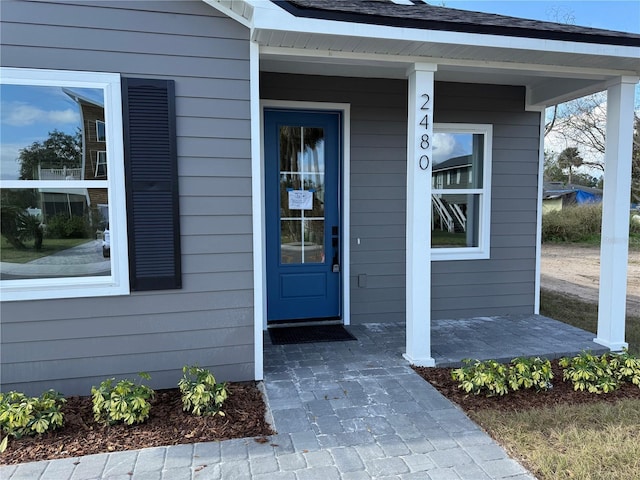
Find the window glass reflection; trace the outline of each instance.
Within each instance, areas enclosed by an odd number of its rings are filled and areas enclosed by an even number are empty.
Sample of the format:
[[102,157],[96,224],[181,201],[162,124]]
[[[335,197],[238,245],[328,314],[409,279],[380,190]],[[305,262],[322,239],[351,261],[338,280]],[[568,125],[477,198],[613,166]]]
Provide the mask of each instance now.
[[105,236],[108,237],[108,201],[104,189],[58,188],[40,188],[36,189],[0,189],[0,199],[2,212],[0,256],[1,265],[0,276],[2,280],[111,275],[111,269],[108,251],[105,255]]
[[[0,132],[0,143],[2,147],[1,166],[0,170],[2,180],[92,180],[98,178],[102,180],[107,179],[106,151],[105,147],[106,133],[103,90],[99,89],[2,84],[0,90],[2,101],[2,128]],[[101,165],[98,152],[103,152]]]
[[482,188],[484,134],[460,133],[434,133],[433,152],[432,188],[439,189]]
[[479,243],[479,225],[481,196],[477,194],[432,194],[431,240],[433,248],[477,247]]
[[324,147],[324,130],[320,128],[293,126],[281,126],[280,131],[280,209],[281,231],[281,260],[282,264],[324,263],[324,238],[325,234],[324,215],[324,172],[325,168]]

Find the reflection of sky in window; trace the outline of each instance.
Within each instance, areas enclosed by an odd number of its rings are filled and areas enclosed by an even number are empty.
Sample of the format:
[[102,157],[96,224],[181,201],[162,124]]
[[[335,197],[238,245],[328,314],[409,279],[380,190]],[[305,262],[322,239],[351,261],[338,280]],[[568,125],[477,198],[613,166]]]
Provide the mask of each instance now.
[[469,133],[463,133],[459,134],[455,133],[435,133],[433,143],[433,165],[435,166],[449,159],[471,154],[472,152],[473,135]]
[[[313,148],[306,146],[302,153],[302,160],[299,164],[305,172],[324,172],[325,159],[324,158],[324,140],[322,139],[317,142]],[[300,162],[300,154],[298,154],[298,159]]]
[[[73,135],[81,125],[80,109],[77,103],[59,87],[18,85],[1,84],[0,89],[1,108],[0,125],[0,178],[4,180],[17,179],[19,175],[19,164],[17,160],[20,149],[28,146],[35,142],[45,140],[51,131],[55,129],[67,134]],[[75,88],[68,89],[90,100],[103,104],[102,89]]]

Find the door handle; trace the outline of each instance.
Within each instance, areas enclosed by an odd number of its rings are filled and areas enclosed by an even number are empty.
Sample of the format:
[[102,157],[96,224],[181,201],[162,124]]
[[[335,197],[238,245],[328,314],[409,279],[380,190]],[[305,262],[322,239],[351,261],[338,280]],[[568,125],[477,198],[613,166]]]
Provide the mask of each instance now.
[[340,273],[339,254],[339,231],[338,226],[332,226],[332,245],[333,249],[332,270],[333,273]]

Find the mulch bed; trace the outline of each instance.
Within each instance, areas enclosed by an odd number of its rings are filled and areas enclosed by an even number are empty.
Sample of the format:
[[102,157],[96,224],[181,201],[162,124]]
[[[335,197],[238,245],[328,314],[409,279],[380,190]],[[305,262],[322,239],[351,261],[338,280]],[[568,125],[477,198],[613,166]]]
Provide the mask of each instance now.
[[415,371],[449,399],[459,405],[463,410],[470,412],[488,409],[503,411],[523,411],[536,408],[552,407],[558,405],[584,404],[598,402],[615,402],[622,399],[640,399],[640,388],[630,383],[623,384],[619,390],[606,394],[597,394],[581,391],[574,391],[572,383],[563,381],[562,369],[556,360],[551,362],[554,376],[552,381],[553,388],[545,392],[537,392],[533,390],[522,390],[510,393],[504,396],[488,397],[481,395],[468,394],[458,387],[458,382],[451,379],[451,368],[436,368],[414,367]]
[[28,437],[17,440],[11,439],[7,450],[0,455],[0,464],[12,464],[42,460],[72,457],[101,453],[162,446],[250,437],[262,437],[273,433],[265,418],[265,406],[262,396],[254,382],[229,384],[229,396],[222,407],[226,416],[198,417],[183,412],[179,389],[158,390],[152,405],[149,419],[143,424],[132,426],[120,425],[108,426],[96,423],[93,418],[91,397],[69,397],[64,407],[65,423],[62,429],[37,437]]
[[[8,449],[0,456],[0,464],[14,464],[42,460],[73,457],[99,453],[129,450],[152,447],[241,438],[261,437],[256,441],[264,441],[264,436],[274,434],[265,419],[265,407],[262,396],[254,382],[229,384],[230,394],[224,405],[225,417],[196,417],[183,412],[179,390],[157,390],[149,418],[144,424],[132,426],[119,425],[107,426],[94,422],[90,397],[69,397],[63,409],[65,416],[64,428],[41,436],[10,440]],[[468,412],[490,409],[502,411],[519,411],[565,404],[581,404],[606,401],[613,402],[623,399],[640,399],[640,388],[627,383],[615,392],[600,395],[574,391],[571,383],[562,381],[562,370],[556,361],[552,361],[554,377],[552,390],[537,393],[533,390],[516,391],[501,397],[489,397],[466,394],[451,377],[451,368],[414,367],[414,370],[444,395]]]

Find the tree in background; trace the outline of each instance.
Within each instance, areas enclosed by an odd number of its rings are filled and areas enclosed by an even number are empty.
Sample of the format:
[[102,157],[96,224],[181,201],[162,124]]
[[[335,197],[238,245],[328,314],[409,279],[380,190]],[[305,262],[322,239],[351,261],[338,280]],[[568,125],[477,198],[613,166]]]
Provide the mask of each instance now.
[[573,170],[583,165],[584,161],[580,155],[577,147],[567,147],[560,153],[557,159],[558,166],[564,171],[565,169],[568,173],[568,182],[569,184],[573,183]]
[[[36,142],[20,150],[18,160],[20,164],[20,180],[27,180],[38,179],[38,168],[80,168],[82,164],[82,146],[80,129],[73,136],[54,129],[45,140]],[[24,241],[33,240],[35,250],[41,250],[43,239],[42,219],[38,216],[30,214],[27,209],[38,207],[38,201],[35,189],[18,189],[16,190],[3,190],[0,197],[1,211],[1,232],[9,244],[18,249],[26,249]]]
[[82,144],[80,129],[73,135],[66,134],[57,130],[50,131],[48,138],[41,142],[40,141],[32,143],[31,145],[20,150],[18,160],[20,163],[20,180],[29,180],[38,179],[38,167],[47,168],[80,168],[82,165]]
[[[555,136],[562,138],[565,144],[573,145],[590,154],[583,156],[582,166],[603,172],[605,167],[604,162],[606,139],[606,92],[601,92],[558,105],[549,110],[551,116],[545,126],[545,139]],[[634,116],[634,134],[632,160],[632,177],[631,202],[640,203],[640,120],[638,114],[640,107],[637,107]],[[570,180],[578,184],[578,174],[572,172],[574,177]],[[594,160],[584,160],[586,156]]]
[[600,181],[598,178],[583,172],[572,172],[570,177],[569,174],[569,170],[565,167],[561,166],[560,157],[551,152],[545,151],[544,172],[544,182],[561,182],[564,184],[571,184],[584,186],[601,188]]

